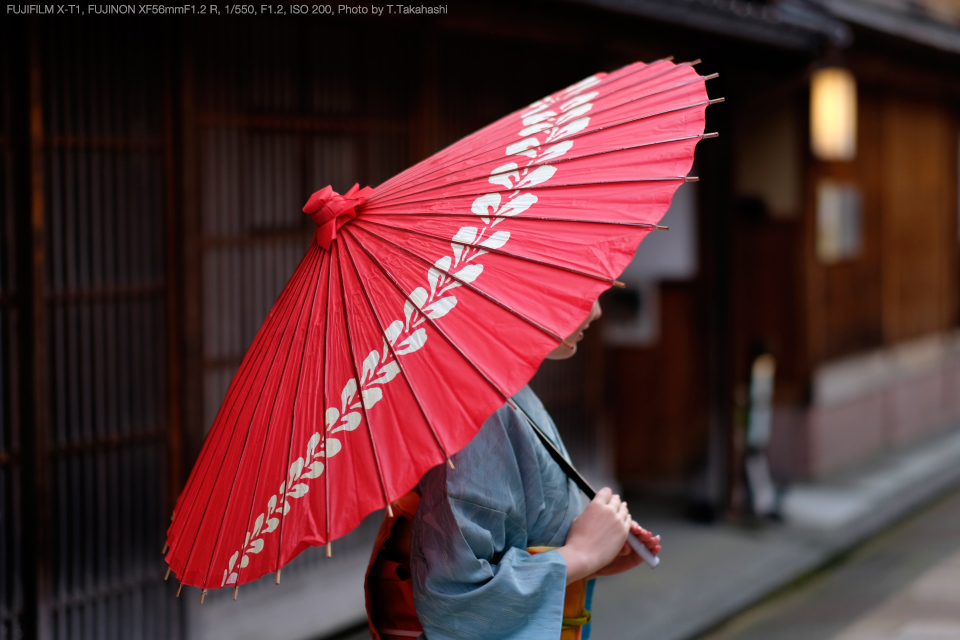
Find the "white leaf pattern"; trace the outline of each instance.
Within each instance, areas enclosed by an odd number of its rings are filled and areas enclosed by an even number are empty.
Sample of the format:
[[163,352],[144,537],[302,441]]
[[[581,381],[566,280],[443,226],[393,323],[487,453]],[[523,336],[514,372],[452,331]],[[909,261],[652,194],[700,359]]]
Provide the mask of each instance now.
[[368,410],[372,408],[378,401],[382,399],[383,395],[382,389],[378,387],[373,387],[362,392],[364,408]]
[[352,378],[347,383],[341,393],[341,413],[345,412],[347,408],[352,401],[356,393],[357,387],[356,379]]
[[294,486],[288,494],[289,497],[294,498],[300,498],[308,492],[309,488],[306,484],[301,483]]
[[423,347],[426,341],[427,337],[425,329],[420,328],[407,339],[400,343],[400,348],[395,352],[399,355],[405,355],[418,350]]
[[479,243],[482,246],[492,249],[499,249],[510,239],[510,232],[505,230],[500,230],[491,235],[490,237]]
[[361,378],[361,386],[365,384],[371,378],[379,363],[380,357],[379,350],[374,350],[369,353],[363,364],[363,370]]
[[385,332],[385,338],[392,346],[401,333],[404,327],[403,321],[397,320],[388,326]]
[[341,417],[341,425],[329,432],[334,433],[341,431],[353,431],[358,427],[362,419],[360,413],[356,411],[353,411]]
[[398,363],[395,360],[384,365],[378,372],[379,377],[373,380],[371,384],[385,384],[394,378],[401,370]]
[[457,299],[451,295],[440,299],[429,306],[425,310],[431,319],[439,319],[451,311],[457,303]]
[[472,265],[468,265],[453,275],[465,283],[472,283],[476,278],[480,276],[483,270],[483,265],[477,264]]

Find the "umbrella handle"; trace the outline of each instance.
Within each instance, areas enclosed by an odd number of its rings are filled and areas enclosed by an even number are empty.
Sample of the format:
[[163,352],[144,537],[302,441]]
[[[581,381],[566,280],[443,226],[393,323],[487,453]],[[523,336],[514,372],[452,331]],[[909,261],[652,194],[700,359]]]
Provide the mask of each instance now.
[[628,534],[627,541],[628,545],[639,555],[650,568],[654,568],[657,567],[660,561],[659,557],[652,554],[648,548],[631,532]]
[[[569,478],[574,481],[591,501],[597,493],[593,488],[563,455],[556,446],[542,431],[532,419],[512,398],[508,398],[508,404],[519,411],[530,425],[549,453]],[[631,531],[627,538],[627,543],[644,561],[651,569],[657,567],[660,562],[660,558],[652,554],[649,550]]]

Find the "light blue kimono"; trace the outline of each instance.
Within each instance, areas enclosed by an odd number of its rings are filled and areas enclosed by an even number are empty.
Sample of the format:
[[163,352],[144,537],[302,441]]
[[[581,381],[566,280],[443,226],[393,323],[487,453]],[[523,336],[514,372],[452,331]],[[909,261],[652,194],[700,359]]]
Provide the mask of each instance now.
[[[506,404],[486,421],[476,437],[453,458],[455,470],[443,464],[431,470],[421,482],[422,497],[413,526],[411,560],[414,603],[427,640],[470,639],[487,640],[559,638],[566,581],[566,563],[557,550],[531,555],[525,549],[531,546],[563,546],[571,521],[584,509],[581,493],[556,464],[522,416]],[[513,398],[567,456],[556,427],[536,395],[526,386]],[[588,610],[592,586],[588,590]]]

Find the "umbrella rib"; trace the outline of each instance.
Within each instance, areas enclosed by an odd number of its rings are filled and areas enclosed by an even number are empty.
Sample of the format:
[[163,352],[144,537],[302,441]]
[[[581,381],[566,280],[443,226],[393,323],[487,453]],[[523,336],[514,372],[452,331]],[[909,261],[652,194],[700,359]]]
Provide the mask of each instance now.
[[[428,314],[421,314],[431,326],[461,357],[465,361],[506,401],[509,397],[478,365],[468,358],[461,348],[442,330],[433,318],[430,318]],[[416,307],[415,303],[395,279],[373,256],[370,250],[359,241],[352,232],[344,228],[347,234],[353,238],[370,259],[380,270],[387,278],[400,294]]]
[[347,342],[347,354],[357,382],[357,390],[360,397],[359,402],[372,448],[372,452],[386,507],[389,515],[393,515],[389,497],[375,440],[373,436],[373,430],[367,410],[362,388],[362,382],[353,352],[353,344],[350,327],[342,269],[338,250],[337,262],[339,275],[339,284]]
[[[316,283],[311,301],[310,311],[307,317],[307,326],[298,369],[296,388],[291,416],[290,439],[288,447],[288,456],[287,465],[284,469],[284,479],[289,468],[289,458],[292,446],[294,431],[295,415],[303,367],[303,359],[310,333],[310,321],[316,301],[320,278],[325,262],[326,252],[322,252],[320,256],[316,279]],[[258,468],[257,479],[254,486],[249,515],[245,531],[249,532],[256,503],[256,491],[262,470],[266,447],[264,447]],[[295,338],[297,327],[299,327],[303,309],[301,309],[294,331],[287,357],[289,360],[289,352],[293,351],[293,342]],[[266,441],[273,415],[273,408],[271,408],[271,414],[268,420],[264,440]],[[240,585],[241,572],[243,567],[239,565],[237,573],[236,587]],[[279,533],[278,547],[282,547],[282,529]],[[276,407],[276,395],[273,406]],[[277,394],[279,396],[279,384]],[[286,497],[286,491],[283,496]]]
[[[330,304],[332,275],[332,259],[328,268],[326,291],[327,301],[324,312],[324,330],[323,343],[321,397],[321,407],[323,411],[322,428],[321,427],[324,449],[324,460],[329,463],[327,443],[326,404],[326,386],[328,378],[327,371],[328,367],[329,329]],[[325,463],[324,476],[324,503],[325,535],[327,547],[327,557],[331,556],[329,489],[329,471]]]
[[[639,121],[702,106],[708,106],[724,100],[723,98],[719,98],[690,104],[675,108],[649,114],[605,125],[598,126],[598,128],[582,131],[550,142],[557,142],[570,140],[597,133],[609,129]],[[376,198],[377,191],[366,201],[370,204],[379,204]]]
[[[575,139],[617,127],[647,119],[682,111],[702,106],[708,106],[724,100],[720,98],[690,104],[675,108],[649,114],[600,126],[592,130],[578,132],[573,134],[550,142],[557,142]],[[372,205],[376,205],[381,203],[375,198],[376,191],[367,202]],[[391,202],[404,196],[397,196],[389,201]],[[429,200],[419,200],[411,202],[421,202]],[[403,205],[409,202],[402,202]]]
[[[644,100],[703,81],[707,78],[698,75],[697,79],[691,80],[647,94],[631,98],[613,105],[608,105],[589,113],[589,117],[594,118],[631,103]],[[514,130],[513,134],[508,134],[494,140],[486,142],[472,155],[449,160],[445,166],[456,163],[465,162],[486,154],[521,133]],[[413,187],[423,184],[426,180],[417,179],[416,183],[412,180],[403,186],[392,189],[389,193],[392,200],[403,196],[403,192]],[[574,139],[605,130],[610,125],[605,125],[577,133],[551,142]],[[559,124],[544,129],[535,133],[559,128],[563,125]],[[436,167],[431,174],[443,169],[444,167]],[[471,166],[460,170],[467,170],[475,168]],[[428,174],[424,174],[421,178],[426,178]],[[579,117],[587,117],[585,113]],[[375,201],[380,200],[370,196]],[[578,118],[571,118],[571,122]]]
[[[438,167],[429,172],[425,166],[423,171],[406,177],[402,182],[398,183],[404,172],[398,174],[381,185],[384,193],[392,193],[398,189],[416,182],[442,168]],[[516,126],[515,118],[530,107],[528,105],[500,119],[502,125],[488,134],[488,136],[497,135],[508,128]],[[650,69],[653,65],[663,60],[659,60],[619,76],[609,76],[597,84],[587,88],[592,90],[602,87],[612,82],[626,78],[635,73]],[[690,63],[684,63],[672,66],[662,72],[616,90],[606,96],[613,95],[621,90],[651,81],[675,70],[693,65]],[[469,139],[475,134],[471,133],[445,148],[437,153],[456,152]],[[490,147],[511,136],[505,135],[483,145],[486,147]],[[463,161],[466,154],[462,153],[461,155],[449,159],[446,164]]]
[[[260,357],[260,351],[262,347],[267,341],[266,336],[262,335],[257,335],[247,352],[253,352],[253,357],[244,359],[235,376],[240,375],[248,370],[252,363]],[[205,458],[216,446],[203,449],[196,463],[198,466]],[[192,476],[188,481],[183,490],[184,495],[190,490],[196,478]],[[298,268],[296,272],[290,277],[295,278],[297,274],[303,267],[304,262]],[[234,403],[232,402],[227,409],[228,414],[232,410]],[[288,298],[282,298],[277,303],[284,303]],[[236,397],[230,399],[235,401]]]
[[[697,134],[690,136],[661,140],[651,142],[576,155],[533,161],[526,165],[523,169],[547,165],[552,166],[598,156],[659,145],[686,141],[696,139],[702,139],[708,136],[715,137],[710,134]],[[472,181],[480,180],[482,176],[475,175],[468,178],[445,183],[441,185],[395,195],[384,200],[378,199],[372,203],[381,206],[403,197],[407,197],[442,188],[448,188],[456,185],[468,183]],[[486,177],[487,181],[494,176],[506,175],[517,171],[521,167],[491,173]],[[450,172],[445,175],[452,175],[478,169],[477,164]],[[496,162],[502,163],[504,158],[495,158],[480,164],[492,164]]]
[[[521,191],[546,190],[569,187],[584,186],[642,183],[679,181],[684,182],[698,182],[699,178],[691,176],[665,176],[663,177],[641,178],[614,180],[603,180],[583,182],[571,182],[556,184],[541,184],[525,186],[517,186],[511,188],[488,189],[484,191],[477,191],[465,193],[450,194],[447,198],[453,198],[477,196],[492,194],[508,193]],[[439,198],[426,198],[417,200],[402,201],[384,205],[384,208],[388,207],[418,204],[428,202],[435,202]]]
[[[186,559],[183,564],[184,577],[196,546],[196,542],[202,523],[205,518],[207,509],[210,503],[209,497],[200,518],[200,522],[197,526],[197,533],[195,536]],[[250,361],[258,360],[257,365],[269,350],[269,340],[265,334],[262,339],[258,343],[257,347],[258,351]],[[185,516],[184,527],[193,513],[199,499],[199,489],[203,487],[203,480],[198,486],[198,494],[194,496],[194,500]],[[295,296],[291,290],[289,297],[282,294],[277,304],[289,304],[291,300],[295,300]],[[242,408],[243,402],[248,396],[245,394],[238,393],[234,401],[236,404],[236,399],[240,399],[239,403]],[[226,438],[229,440],[229,435],[225,427],[221,432],[223,435],[221,439]],[[218,468],[217,475],[219,475],[225,461],[225,454]],[[306,263],[306,256],[298,268],[298,272],[303,268]],[[212,465],[207,467],[204,473],[204,480],[205,480]],[[232,404],[228,412],[233,410]]]
[[[616,279],[600,274],[581,270],[541,260],[528,256],[521,255],[472,243],[460,242],[458,240],[457,244],[502,256],[516,259],[547,267],[565,271],[578,275],[606,282],[611,285],[617,283]],[[370,220],[361,220],[357,222],[376,225],[383,227],[417,235],[447,243],[451,241],[447,238],[416,230],[400,227]]]
[[421,256],[367,229],[360,227],[359,229],[372,236],[415,258],[421,262],[456,281],[466,288],[514,315],[521,320],[561,343],[565,339],[555,332],[511,307],[487,293],[475,287],[472,283],[464,281],[445,269],[441,269]]
[[[423,418],[437,443],[439,449],[444,458],[449,459],[450,457],[440,438],[438,433],[429,418],[414,388],[412,380],[408,375],[401,364],[401,360],[390,341],[385,342],[411,392]],[[386,335],[386,329],[371,300],[366,287],[361,285],[360,289],[380,329],[382,334]],[[351,251],[350,252],[344,243],[343,248],[350,260],[351,265],[358,281],[362,284],[363,280]],[[351,239],[356,240],[351,235]]]
[[[235,494],[232,490],[227,498],[219,526],[218,531],[208,565],[201,588],[206,589],[207,580],[214,561],[221,546],[222,539],[223,527],[233,497]],[[250,418],[235,472],[233,485],[235,485],[239,474],[239,470],[243,461],[249,440],[249,437],[257,411],[263,398],[263,393],[265,389],[265,384],[260,390],[257,396],[257,400]],[[278,351],[290,325],[288,324],[284,329],[278,344]],[[292,347],[292,336],[291,343],[284,358],[284,367]],[[279,361],[279,357],[270,364],[270,371],[272,371]],[[305,302],[298,313],[298,317],[297,324],[299,324],[299,319],[305,305]]]
[[367,217],[389,217],[393,216],[404,217],[432,217],[476,219],[496,219],[518,221],[559,222],[584,223],[657,229],[667,229],[653,223],[570,218],[564,218],[520,215],[510,216],[491,214],[481,215],[469,213],[423,212],[409,211],[411,212],[400,212],[364,213],[364,218],[357,217],[356,222],[373,222],[373,220],[368,220]]

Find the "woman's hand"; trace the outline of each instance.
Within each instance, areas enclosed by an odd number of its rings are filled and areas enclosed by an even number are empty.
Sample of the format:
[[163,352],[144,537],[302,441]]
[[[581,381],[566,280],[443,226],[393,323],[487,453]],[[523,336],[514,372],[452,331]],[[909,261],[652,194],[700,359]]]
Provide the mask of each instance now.
[[583,578],[596,574],[615,562],[625,545],[632,522],[626,503],[608,487],[603,487],[586,508],[571,524],[567,537],[566,544],[558,549],[567,564],[567,584]]
[[[625,543],[618,554],[613,560],[590,577],[615,575],[630,570],[641,564],[643,560],[629,545]],[[647,531],[631,520],[630,530],[647,548],[655,557],[661,551],[660,538]]]

